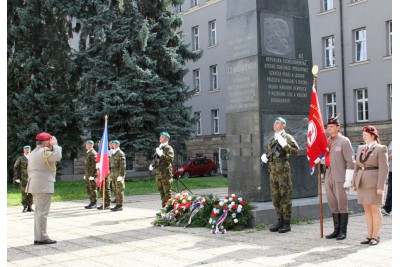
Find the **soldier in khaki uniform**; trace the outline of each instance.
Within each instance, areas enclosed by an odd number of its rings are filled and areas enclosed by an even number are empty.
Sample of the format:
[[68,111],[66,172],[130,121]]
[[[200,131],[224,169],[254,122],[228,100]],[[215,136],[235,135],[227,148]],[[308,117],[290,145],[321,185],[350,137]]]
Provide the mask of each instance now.
[[126,173],[126,160],[124,152],[120,148],[120,143],[117,139],[112,141],[113,147],[113,153],[110,159],[110,178],[113,184],[113,188],[116,200],[116,207],[109,209],[112,211],[123,211],[124,192],[125,186],[125,181],[124,181]]
[[97,175],[96,162],[97,152],[93,149],[94,143],[92,140],[88,140],[85,145],[86,147],[87,152],[85,158],[85,174],[83,178],[86,180],[87,186],[87,192],[89,196],[90,201],[89,205],[85,206],[86,209],[92,209],[97,208],[97,182],[98,180]]
[[329,206],[331,210],[334,224],[334,231],[325,237],[328,239],[333,239],[342,240],[346,238],[347,232],[348,217],[349,213],[347,192],[351,186],[351,181],[353,176],[355,161],[354,154],[350,140],[340,133],[340,123],[337,117],[328,119],[327,131],[330,136],[328,139],[328,143],[329,151],[325,158],[326,171],[325,176],[325,190]]
[[164,207],[166,202],[171,198],[171,190],[173,179],[173,171],[172,164],[174,157],[174,151],[172,147],[168,143],[170,136],[167,132],[160,132],[160,145],[156,149],[156,153],[158,158],[158,162],[154,167],[152,163],[149,167],[150,172],[155,168],[156,178],[156,184],[161,197],[162,203],[162,207]]
[[278,222],[268,229],[272,232],[285,233],[292,230],[290,225],[292,206],[292,191],[291,170],[289,162],[288,163],[289,156],[297,156],[299,152],[299,147],[294,138],[284,130],[286,126],[286,120],[281,117],[274,118],[274,124],[273,128],[275,132],[274,137],[269,140],[266,149],[266,153],[261,156],[261,160],[265,163],[268,163],[268,168],[270,175],[271,198],[277,213]]
[[14,165],[14,184],[20,187],[22,200],[23,210],[22,212],[31,212],[33,211],[32,206],[33,202],[33,198],[32,194],[28,193],[25,192],[25,188],[27,184],[28,180],[28,175],[27,171],[28,163],[28,159],[31,151],[31,147],[27,145],[23,147],[23,155],[19,156],[16,161]]

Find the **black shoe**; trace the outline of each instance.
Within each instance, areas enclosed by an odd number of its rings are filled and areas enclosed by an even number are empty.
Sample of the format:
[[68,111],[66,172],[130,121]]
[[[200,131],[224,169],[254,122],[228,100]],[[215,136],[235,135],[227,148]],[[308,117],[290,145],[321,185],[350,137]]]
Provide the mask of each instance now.
[[57,241],[49,239],[45,239],[47,240],[39,241],[34,241],[34,245],[44,245],[57,243]]
[[369,241],[369,245],[377,245],[380,241],[380,237],[376,237],[378,238],[371,238],[370,243]]
[[288,221],[284,220],[282,224],[282,226],[283,227],[279,228],[278,232],[281,233],[285,233],[291,231],[290,221]]
[[123,209],[122,205],[116,205],[115,207],[110,209],[112,211],[122,211]]
[[116,203],[116,199],[115,199],[110,202],[112,203]]
[[22,210],[23,213],[27,212],[28,206],[23,206],[23,212]]
[[[103,206],[101,205],[98,207],[96,208],[99,210],[103,210]],[[109,210],[110,208],[110,206],[104,206],[104,210]]]
[[35,210],[33,210],[31,205],[29,205],[27,210],[28,212],[32,212]]
[[85,206],[85,209],[93,209],[97,208],[97,206],[95,202],[91,202],[88,206]]
[[360,244],[367,245],[365,244],[369,244],[372,238],[370,238],[366,237],[368,238],[364,241],[361,241]]
[[282,219],[278,219],[278,222],[269,228],[269,231],[274,232],[276,232],[282,227],[283,221]]
[[325,236],[326,239],[332,239],[337,238],[338,234],[339,236],[340,228],[340,224],[339,217],[340,219],[339,213],[333,213],[332,215],[334,226],[334,231],[330,234]]

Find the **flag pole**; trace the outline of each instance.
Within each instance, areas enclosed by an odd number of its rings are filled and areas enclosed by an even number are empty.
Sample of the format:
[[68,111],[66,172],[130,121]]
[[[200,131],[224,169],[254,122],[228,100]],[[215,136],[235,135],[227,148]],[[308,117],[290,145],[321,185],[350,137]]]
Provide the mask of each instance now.
[[[102,191],[102,208],[104,211],[105,205],[105,182],[106,178],[105,176],[103,180]],[[105,117],[105,127],[107,124],[108,117],[106,114]],[[104,143],[104,140],[103,141]]]
[[[318,162],[318,187],[319,205],[319,209],[320,215],[319,213],[320,223],[320,238],[323,238],[323,213],[322,194],[322,188],[321,169],[321,164],[322,163]],[[318,66],[316,65],[314,65],[312,69],[313,77],[313,83],[316,91],[318,90],[317,86],[317,82]]]

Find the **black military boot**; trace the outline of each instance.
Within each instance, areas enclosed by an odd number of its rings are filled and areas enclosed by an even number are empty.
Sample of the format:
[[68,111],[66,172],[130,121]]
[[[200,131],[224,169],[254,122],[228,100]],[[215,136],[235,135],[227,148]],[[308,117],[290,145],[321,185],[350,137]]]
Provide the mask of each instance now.
[[29,212],[33,212],[35,210],[32,209],[32,205],[28,205],[28,207],[27,211]]
[[339,214],[337,213],[332,213],[332,215],[334,226],[334,231],[330,234],[325,236],[326,239],[333,239],[337,237],[339,233],[340,221],[339,222],[340,217],[339,219]]
[[116,205],[115,207],[110,209],[112,211],[122,211],[123,209],[122,205]]
[[273,232],[277,232],[282,226],[283,222],[283,219],[282,218],[278,218],[278,222],[269,228],[269,231]]
[[[110,208],[109,204],[108,207],[106,204],[104,207],[104,210],[109,210]],[[103,205],[101,205],[96,208],[99,210],[103,210]]]
[[27,212],[28,206],[27,205],[23,205],[23,212],[22,210],[23,213]]
[[347,232],[348,217],[348,213],[340,213],[339,215],[340,227],[338,236],[335,238],[338,240],[342,240],[346,238]]
[[290,221],[286,220],[283,220],[283,222],[281,228],[279,228],[278,232],[281,233],[285,233],[291,231]]
[[97,206],[95,202],[91,202],[88,206],[85,206],[85,209],[93,209],[97,208]]
[[112,203],[116,203],[116,199],[115,199],[110,202]]

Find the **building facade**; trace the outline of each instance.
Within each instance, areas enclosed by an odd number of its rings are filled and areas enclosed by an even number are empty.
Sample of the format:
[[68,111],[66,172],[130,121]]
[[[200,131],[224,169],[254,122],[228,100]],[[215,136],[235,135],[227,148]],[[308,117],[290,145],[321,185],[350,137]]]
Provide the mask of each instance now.
[[[362,127],[368,124],[376,125],[380,133],[382,143],[388,145],[392,136],[392,2],[388,0],[379,1],[373,0],[308,0],[309,8],[313,64],[319,66],[318,81],[318,92],[321,109],[325,123],[330,117],[338,115],[342,124],[342,133],[348,136],[355,146],[362,142]],[[187,66],[189,70],[184,79],[185,83],[197,92],[186,104],[198,118],[193,138],[186,143],[187,156],[205,155],[216,160],[219,148],[225,147],[226,114],[226,37],[226,0],[186,0],[179,10],[183,15],[184,25],[182,31],[186,43],[190,44],[193,50],[202,50],[203,56],[196,62],[189,62]]]

